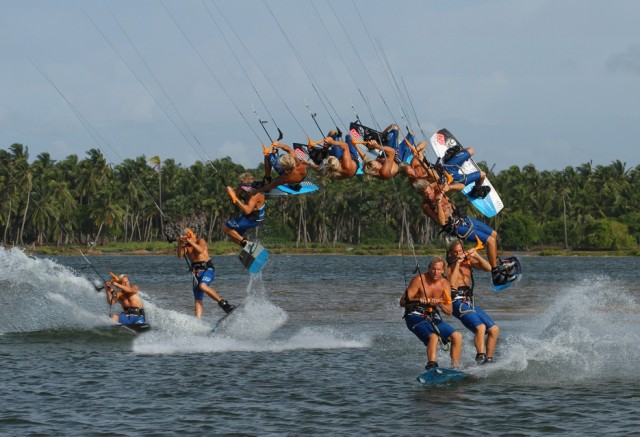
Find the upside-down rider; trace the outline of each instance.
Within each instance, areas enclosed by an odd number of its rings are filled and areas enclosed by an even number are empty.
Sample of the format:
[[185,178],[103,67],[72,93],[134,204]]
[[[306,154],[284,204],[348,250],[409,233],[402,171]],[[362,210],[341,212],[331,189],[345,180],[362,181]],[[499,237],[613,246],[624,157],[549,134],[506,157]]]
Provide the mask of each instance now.
[[340,141],[338,130],[331,130],[323,141],[323,146],[328,149],[328,155],[321,163],[318,169],[323,175],[335,180],[340,180],[349,178],[355,175],[358,170],[359,161],[363,156],[361,152],[350,141],[350,135],[346,136],[345,141]]
[[240,183],[236,189],[229,186],[225,187],[231,200],[241,212],[241,216],[231,219],[222,225],[222,230],[230,237],[232,241],[244,247],[249,241],[243,236],[249,230],[255,228],[261,224],[265,217],[266,204],[264,194],[254,191],[255,179],[253,175],[249,173],[244,173],[239,177]]
[[180,259],[186,255],[190,261],[190,267],[194,280],[193,292],[195,303],[195,314],[198,319],[202,319],[203,309],[203,299],[205,294],[212,298],[227,313],[232,312],[236,307],[220,297],[211,284],[215,277],[215,269],[208,252],[207,241],[203,238],[198,238],[194,232],[189,228],[185,228],[185,235],[179,235],[177,254]]
[[139,286],[130,284],[130,280],[126,274],[117,275],[110,273],[113,279],[105,283],[105,287],[107,302],[111,305],[119,302],[123,310],[120,314],[112,314],[111,318],[118,323],[125,325],[136,324],[142,324],[146,323],[144,310],[141,298],[138,294]]
[[481,221],[465,215],[463,211],[456,207],[449,199],[437,184],[432,184],[425,180],[418,180],[413,184],[416,191],[423,196],[423,212],[442,227],[442,231],[456,238],[474,243],[481,241],[485,247],[489,263],[491,267],[492,281],[494,285],[501,285],[516,279],[506,267],[499,263],[497,251],[497,232]]
[[491,187],[482,185],[486,178],[486,173],[480,170],[465,174],[461,168],[464,162],[471,158],[474,154],[474,148],[464,148],[459,145],[449,147],[442,160],[442,167],[447,173],[451,175],[452,179],[451,183],[461,184],[463,188],[468,185],[475,184],[469,193],[469,197],[483,199],[491,192]]
[[389,126],[379,135],[382,145],[374,137],[364,142],[369,150],[378,150],[380,155],[375,159],[366,159],[363,169],[364,173],[375,178],[385,180],[390,179],[396,176],[400,169],[399,164],[407,159],[409,155],[415,151],[415,141],[412,133],[408,133],[406,137],[398,144],[399,129],[397,125],[393,124]]
[[[300,184],[306,176],[307,172],[307,165],[297,157],[293,149],[287,145],[275,140],[269,149],[265,147],[264,154],[265,175],[264,180],[265,184],[260,187],[255,187],[252,192],[267,192],[280,185],[286,184],[291,188],[295,190],[299,190],[301,186]],[[279,175],[273,180],[270,173],[272,169],[276,171]],[[278,149],[284,150],[287,153],[278,157]]]

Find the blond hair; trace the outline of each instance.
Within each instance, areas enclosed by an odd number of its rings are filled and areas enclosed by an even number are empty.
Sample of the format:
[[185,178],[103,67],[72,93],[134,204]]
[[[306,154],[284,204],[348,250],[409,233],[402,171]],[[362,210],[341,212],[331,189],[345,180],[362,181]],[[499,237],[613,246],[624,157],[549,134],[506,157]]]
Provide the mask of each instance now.
[[239,180],[241,184],[250,184],[254,182],[255,181],[255,177],[250,173],[246,172],[247,173],[244,173],[239,176]]
[[369,176],[379,176],[379,171],[381,167],[381,165],[378,161],[374,160],[367,160],[364,165],[363,169],[364,173],[368,175]]
[[323,175],[333,179],[341,175],[342,166],[340,161],[337,157],[333,156],[329,156],[329,157],[325,159],[322,163],[320,167],[320,171]]
[[428,267],[429,271],[435,264],[440,263],[442,263],[444,268],[444,265],[446,265],[444,259],[439,256],[434,256],[430,261]]
[[459,245],[463,249],[464,249],[464,245],[463,244],[460,240],[456,239],[455,239],[450,242],[449,243],[447,249],[447,253],[451,253],[454,248]]
[[288,174],[293,172],[297,165],[296,161],[291,155],[287,154],[279,158],[279,162],[284,172]]
[[419,193],[423,193],[425,189],[429,186],[431,186],[431,183],[424,179],[418,179],[412,182],[412,184],[413,188]]

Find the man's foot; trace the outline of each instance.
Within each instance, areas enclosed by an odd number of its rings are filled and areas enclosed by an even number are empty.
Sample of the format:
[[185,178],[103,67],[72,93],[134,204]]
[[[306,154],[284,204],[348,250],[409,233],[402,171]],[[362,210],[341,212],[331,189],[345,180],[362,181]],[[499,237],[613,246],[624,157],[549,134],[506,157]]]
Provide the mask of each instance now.
[[493,364],[494,362],[493,358],[491,357],[486,357],[486,359],[481,363],[482,365],[489,364]]
[[241,246],[244,247],[248,244],[249,241],[247,239],[243,239],[240,243]]
[[508,278],[503,272],[502,273],[498,267],[496,267],[491,270],[492,280],[493,285],[502,285],[508,282]]
[[224,300],[219,301],[218,304],[227,314],[231,313],[236,307],[228,302],[229,301],[222,299]]
[[438,363],[435,361],[430,361],[426,364],[425,369],[426,370],[428,370],[439,367],[438,366]]
[[477,353],[475,359],[477,364],[483,364],[486,360],[487,358],[485,353]]
[[487,186],[474,186],[470,192],[469,191],[469,196],[472,198],[483,199],[490,193],[491,189],[491,187]]
[[[500,261],[500,264],[492,270],[492,279],[493,277],[494,271],[497,271],[500,276],[505,277],[502,283],[511,282],[517,279],[517,262],[504,262]],[[495,285],[501,285],[494,282]]]

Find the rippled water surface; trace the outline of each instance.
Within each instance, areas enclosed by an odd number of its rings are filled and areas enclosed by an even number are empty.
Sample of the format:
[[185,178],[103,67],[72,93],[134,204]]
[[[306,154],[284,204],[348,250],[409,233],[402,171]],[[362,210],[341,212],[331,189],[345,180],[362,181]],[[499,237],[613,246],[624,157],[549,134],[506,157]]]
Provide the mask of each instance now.
[[[476,274],[476,303],[489,312],[502,329],[494,366],[475,366],[472,336],[456,319],[448,319],[464,336],[462,367],[474,377],[459,384],[426,389],[415,380],[425,364],[424,346],[405,328],[398,302],[416,263],[412,257],[318,256],[272,256],[262,273],[250,279],[235,257],[216,257],[216,288],[224,298],[243,305],[212,334],[211,328],[224,313],[210,300],[206,300],[204,321],[194,319],[190,279],[184,262],[174,257],[108,256],[89,258],[99,272],[127,273],[141,289],[152,331],[136,336],[109,326],[106,300],[88,281],[96,276],[81,257],[29,258],[20,252],[0,250],[0,433],[7,435],[214,435],[221,434],[462,435],[496,434],[505,435],[637,435],[638,414],[640,331],[638,270],[640,258],[520,257],[526,274],[516,288],[497,293],[490,291],[488,274]],[[438,352],[441,366],[450,362],[443,351]]]

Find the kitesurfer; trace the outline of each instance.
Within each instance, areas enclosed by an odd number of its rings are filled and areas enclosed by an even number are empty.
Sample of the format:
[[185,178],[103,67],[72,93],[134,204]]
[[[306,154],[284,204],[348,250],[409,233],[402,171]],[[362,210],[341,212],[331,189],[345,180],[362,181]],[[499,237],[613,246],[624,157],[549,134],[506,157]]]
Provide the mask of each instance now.
[[[361,152],[357,148],[357,147],[349,142],[339,141],[337,130],[331,130],[323,141],[323,147],[328,148],[328,156],[322,162],[319,167],[319,171],[324,175],[334,180],[340,180],[349,178],[355,175],[358,169],[358,163]],[[351,138],[347,135],[347,141]]]
[[138,294],[139,286],[130,284],[130,280],[126,274],[122,274],[118,276],[111,273],[113,280],[105,282],[105,287],[107,302],[111,305],[118,303],[122,306],[123,311],[119,314],[112,314],[111,318],[118,323],[125,325],[136,324],[141,324],[145,323],[145,315],[142,300]]
[[444,344],[451,343],[450,348],[451,365],[453,369],[458,368],[462,345],[462,335],[450,325],[442,320],[439,314],[439,309],[449,316],[453,310],[450,292],[451,288],[448,280],[443,277],[444,267],[444,260],[439,257],[433,257],[430,261],[427,273],[420,273],[413,277],[400,300],[400,306],[405,309],[404,317],[407,328],[415,334],[424,344],[427,348],[427,359],[426,370],[437,367],[437,352],[439,339]]
[[243,236],[249,230],[255,228],[261,224],[265,217],[266,204],[264,194],[254,191],[255,179],[251,173],[244,173],[239,176],[240,182],[236,189],[229,186],[226,187],[227,192],[232,201],[242,213],[241,216],[231,219],[222,225],[222,229],[229,237],[234,242],[244,247],[249,241]]
[[178,257],[182,258],[186,255],[190,261],[191,272],[194,278],[194,284],[193,291],[195,303],[195,314],[198,319],[202,319],[203,309],[203,299],[205,294],[212,298],[227,313],[231,312],[236,308],[226,300],[221,298],[214,288],[210,285],[215,277],[215,271],[214,266],[209,256],[208,251],[207,243],[205,239],[197,236],[191,229],[185,227],[185,235],[180,235],[179,238],[177,252]]
[[451,285],[451,292],[453,311],[453,316],[459,319],[467,329],[474,333],[474,343],[476,350],[476,363],[481,364],[492,363],[499,333],[499,328],[492,318],[482,310],[479,306],[475,305],[473,292],[474,290],[473,269],[489,272],[491,267],[488,261],[473,248],[465,252],[462,241],[456,239],[449,244],[447,254],[447,277]]
[[505,269],[499,266],[497,251],[497,232],[481,221],[467,215],[453,204],[437,184],[432,184],[425,180],[417,180],[413,185],[417,192],[423,196],[423,212],[440,226],[442,227],[442,231],[454,237],[471,242],[475,242],[479,239],[485,246],[488,260],[491,266],[492,280],[494,285],[501,285],[513,280]]
[[[254,188],[254,192],[266,192],[280,185],[286,184],[291,188],[295,190],[300,188],[300,184],[306,176],[307,172],[307,166],[304,161],[300,160],[289,146],[276,140],[272,144],[270,149],[265,149],[264,163],[265,167],[264,185]],[[272,180],[271,175],[272,168],[278,173],[278,177]],[[286,154],[278,157],[277,149],[285,150]]]
[[461,184],[463,189],[466,185],[475,184],[469,193],[469,197],[483,199],[490,193],[491,187],[482,185],[486,178],[486,173],[480,170],[465,174],[461,168],[464,162],[471,158],[474,154],[474,148],[464,148],[459,145],[449,147],[442,160],[443,168],[452,178],[451,183],[456,183]]
[[363,169],[364,173],[375,178],[385,180],[395,177],[399,171],[399,164],[405,161],[415,148],[413,134],[409,133],[399,144],[397,140],[399,133],[398,125],[392,124],[385,129],[379,136],[382,145],[374,138],[366,140],[366,136],[364,143],[369,150],[378,150],[379,154],[377,158],[373,160],[370,159],[366,160]]

